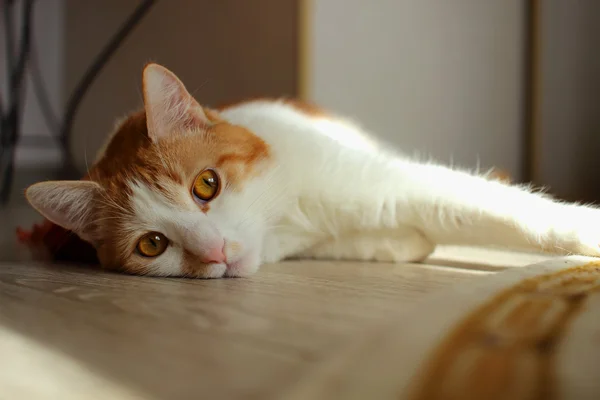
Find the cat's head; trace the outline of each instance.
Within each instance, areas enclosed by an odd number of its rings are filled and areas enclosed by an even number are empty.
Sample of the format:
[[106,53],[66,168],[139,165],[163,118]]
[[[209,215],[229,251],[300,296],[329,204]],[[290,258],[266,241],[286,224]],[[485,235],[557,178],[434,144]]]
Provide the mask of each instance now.
[[103,267],[137,274],[202,277],[245,276],[255,271],[260,263],[263,238],[274,209],[269,192],[276,168],[270,147],[255,134],[240,126],[233,125],[222,119],[217,112],[200,106],[174,74],[161,66],[151,63],[143,71],[144,111],[132,114],[121,123],[85,179],[78,181],[51,181],[34,184],[27,189],[26,195],[31,205],[52,222],[74,232],[94,246]]

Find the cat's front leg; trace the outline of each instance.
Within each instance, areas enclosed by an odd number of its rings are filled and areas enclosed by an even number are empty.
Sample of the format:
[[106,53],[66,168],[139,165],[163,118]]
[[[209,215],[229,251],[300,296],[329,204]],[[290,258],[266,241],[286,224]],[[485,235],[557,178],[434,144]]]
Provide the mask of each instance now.
[[563,254],[572,253],[600,257],[600,210],[592,207],[561,203],[541,194],[481,177],[435,165],[410,164],[403,170],[404,187],[408,189],[398,203],[398,215],[422,231],[433,242],[441,244],[490,245]]
[[434,251],[435,245],[418,230],[411,226],[394,224],[389,221],[382,223],[374,217],[373,212],[377,214],[371,203],[359,204],[346,212],[340,211],[340,204],[306,201],[302,207],[294,208],[294,212],[289,212],[285,217],[278,221],[276,226],[269,230],[263,242],[262,258],[265,263],[275,262],[288,258],[308,258],[324,260],[343,260],[393,262],[412,262],[421,261]]
[[[546,224],[542,224],[540,231],[542,239],[542,243],[545,250],[566,254],[576,254],[592,256],[596,257],[600,256],[600,209],[594,207],[571,204],[557,204],[556,209],[546,214],[545,218],[540,216],[546,220]],[[526,218],[523,222],[527,223]]]
[[415,229],[406,228],[400,229],[388,230],[365,231],[336,237],[331,237],[297,254],[301,258],[308,258],[328,260],[367,261],[390,262],[421,262],[435,250],[435,245]]
[[285,225],[272,229],[267,233],[263,241],[261,253],[261,259],[263,263],[275,263],[294,256],[303,252],[312,247],[317,243],[324,240],[325,236],[306,231],[294,226]]

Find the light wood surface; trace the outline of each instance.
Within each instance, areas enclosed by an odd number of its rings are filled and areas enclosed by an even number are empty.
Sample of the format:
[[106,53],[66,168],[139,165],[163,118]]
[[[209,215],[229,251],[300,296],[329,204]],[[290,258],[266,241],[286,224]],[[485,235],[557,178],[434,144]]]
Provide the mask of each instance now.
[[502,269],[522,266],[540,260],[541,256],[468,249],[445,248],[438,251],[424,264],[382,264],[296,261],[264,266],[255,277],[244,279],[196,280],[135,277],[102,272],[74,266],[47,266],[30,263],[0,263],[0,399],[247,399],[303,398],[307,388],[321,387],[321,394],[335,388],[337,376],[343,375],[345,355],[392,319],[397,319],[419,299],[449,285],[477,280]]

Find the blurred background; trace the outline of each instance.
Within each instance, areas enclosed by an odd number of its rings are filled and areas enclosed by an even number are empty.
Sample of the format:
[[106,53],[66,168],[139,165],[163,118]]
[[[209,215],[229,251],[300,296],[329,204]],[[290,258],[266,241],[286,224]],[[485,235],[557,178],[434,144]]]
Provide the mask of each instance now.
[[369,0],[3,0],[0,33],[0,76],[2,123],[1,185],[6,199],[0,214],[0,232],[11,238],[16,224],[25,225],[39,218],[22,204],[24,186],[43,179],[78,179],[85,171],[85,159],[91,160],[118,118],[141,106],[141,69],[148,60],[160,63],[175,71],[202,104],[213,105],[252,96],[295,96],[311,100],[335,112],[349,116],[401,151],[468,168],[498,168],[516,181],[548,186],[553,194],[569,200],[600,201],[599,169],[600,131],[600,57],[597,45],[600,32],[600,2],[596,0]]

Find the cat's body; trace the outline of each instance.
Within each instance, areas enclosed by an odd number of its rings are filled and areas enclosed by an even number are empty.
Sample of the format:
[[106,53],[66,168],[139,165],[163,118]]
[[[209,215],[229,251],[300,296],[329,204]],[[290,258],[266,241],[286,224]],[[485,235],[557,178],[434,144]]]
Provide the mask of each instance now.
[[225,110],[220,114],[234,124],[246,126],[273,147],[284,177],[277,184],[285,186],[286,201],[278,227],[268,234],[263,252],[266,261],[275,261],[292,256],[390,261],[419,261],[432,252],[436,244],[497,245],[528,250],[552,250],[579,253],[598,252],[598,237],[588,244],[579,235],[589,230],[600,230],[592,225],[590,217],[600,223],[600,211],[555,203],[538,194],[481,176],[477,176],[438,165],[416,162],[382,148],[360,127],[332,115],[308,113],[283,101],[264,100],[244,103]]
[[[392,261],[419,261],[431,253],[437,244],[494,245],[549,252],[600,255],[600,209],[560,203],[530,191],[487,178],[435,165],[415,162],[382,148],[361,127],[311,107],[287,100],[254,100],[215,111],[200,107],[171,72],[152,64],[144,72],[145,113],[134,114],[122,123],[88,175],[93,182],[39,183],[27,190],[30,202],[50,220],[73,231],[96,247],[103,266],[135,273],[208,277],[249,275],[262,263],[292,257]],[[140,255],[140,243],[151,246],[152,256]],[[145,243],[147,233],[161,234]]]
[[305,257],[397,261],[421,260],[435,248],[414,226],[396,215],[394,207],[404,195],[401,189],[402,183],[394,184],[389,179],[399,172],[397,156],[382,149],[359,127],[336,116],[318,112],[309,112],[293,103],[279,100],[256,100],[229,107],[220,114],[232,123],[245,126],[271,146],[278,169],[266,197],[278,199],[278,216],[273,228],[267,232],[263,246],[263,261],[272,262],[291,257]]

